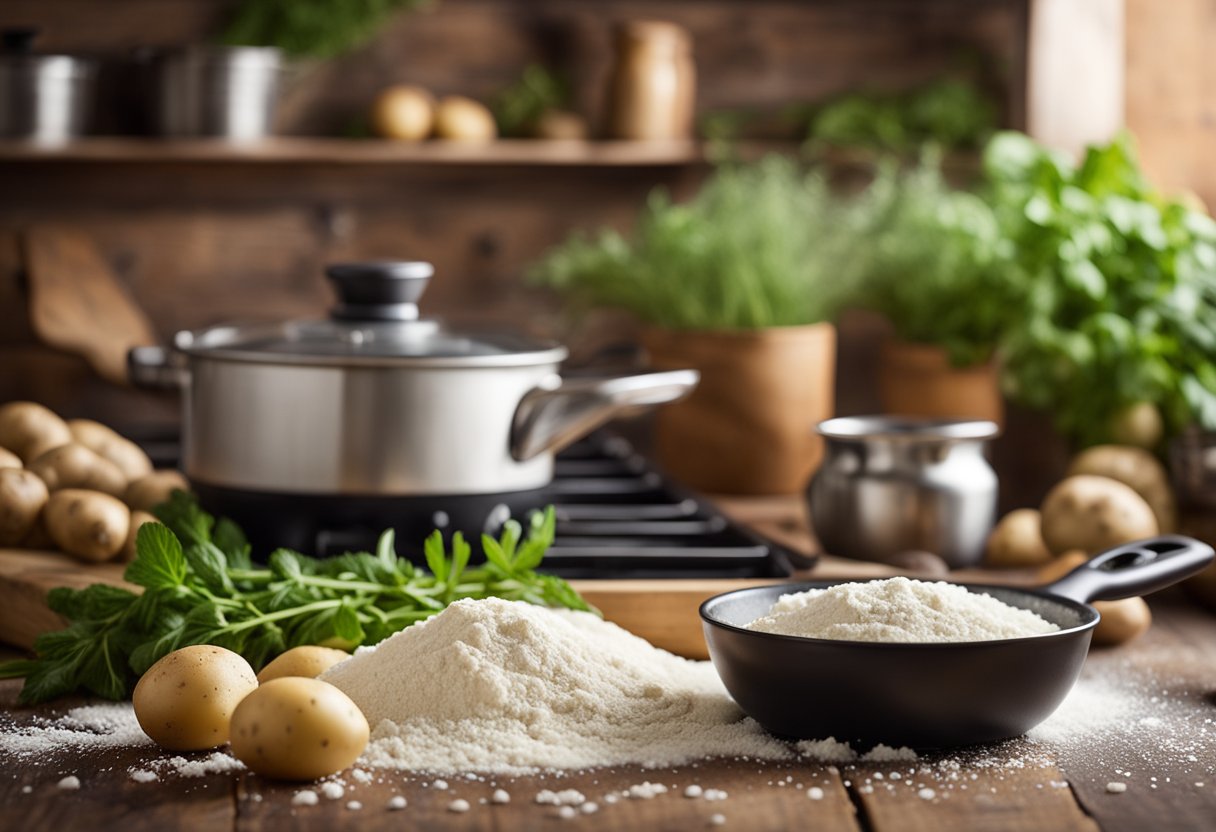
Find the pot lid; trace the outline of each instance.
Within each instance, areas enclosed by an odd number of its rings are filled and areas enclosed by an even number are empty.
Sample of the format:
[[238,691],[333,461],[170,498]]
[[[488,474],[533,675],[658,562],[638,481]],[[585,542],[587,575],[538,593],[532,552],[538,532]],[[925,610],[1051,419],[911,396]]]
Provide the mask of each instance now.
[[519,366],[558,363],[566,357],[566,349],[554,342],[536,340],[511,332],[463,332],[451,330],[436,320],[420,318],[417,304],[434,272],[431,264],[416,260],[332,264],[325,269],[337,292],[338,302],[331,310],[329,319],[218,326],[203,330],[180,332],[175,336],[175,347],[189,354],[263,363],[319,365]]

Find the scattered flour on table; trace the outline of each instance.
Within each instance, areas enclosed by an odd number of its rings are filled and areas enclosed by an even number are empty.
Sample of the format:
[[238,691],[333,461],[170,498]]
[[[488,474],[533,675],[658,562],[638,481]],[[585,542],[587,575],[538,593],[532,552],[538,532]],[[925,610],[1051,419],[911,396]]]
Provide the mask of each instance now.
[[130,703],[107,703],[74,708],[57,718],[36,718],[31,725],[7,726],[0,734],[0,752],[11,754],[20,759],[36,759],[50,751],[146,746],[153,744],[140,727]]
[[362,710],[372,728],[372,740],[361,761],[364,765],[439,772],[472,771],[512,773],[631,764],[665,766],[713,756],[785,759],[791,756],[788,746],[766,735],[729,697],[711,664],[679,658],[593,615],[495,599],[458,601],[428,621],[416,624],[327,671],[322,678],[346,692]]
[[1016,638],[1057,631],[1059,627],[1026,610],[1008,605],[991,596],[971,592],[962,586],[941,582],[927,582],[897,577],[885,580],[840,584],[832,587],[781,596],[766,615],[747,624],[749,629],[784,635],[849,641],[914,643],[983,641]]

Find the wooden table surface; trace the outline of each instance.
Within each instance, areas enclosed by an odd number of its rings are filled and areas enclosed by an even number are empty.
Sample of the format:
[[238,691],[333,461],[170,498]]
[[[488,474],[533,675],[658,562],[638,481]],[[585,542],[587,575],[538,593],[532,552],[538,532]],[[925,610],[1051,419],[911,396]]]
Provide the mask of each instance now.
[[[338,799],[321,798],[316,806],[293,806],[292,797],[304,786],[277,784],[245,772],[189,777],[168,773],[152,784],[135,782],[128,772],[152,767],[169,756],[150,747],[93,750],[65,749],[30,758],[0,752],[0,830],[318,829],[520,830],[558,828],[565,822],[585,830],[724,829],[909,830],[1216,830],[1216,616],[1174,592],[1153,600],[1155,624],[1148,634],[1130,645],[1091,652],[1084,680],[1135,680],[1145,693],[1143,713],[1122,714],[1129,725],[1173,714],[1160,742],[1144,742],[1144,731],[1102,731],[1061,743],[1020,739],[952,755],[924,755],[914,762],[830,766],[805,762],[706,761],[673,769],[616,768],[545,777],[465,779],[448,776],[448,789],[436,789],[433,778],[380,770],[343,774],[344,794]],[[82,701],[66,701],[34,709],[14,708],[19,682],[0,682],[0,726],[7,730],[55,717]],[[598,810],[565,820],[554,807],[533,802],[543,789],[578,789]],[[650,799],[622,797],[628,787],[648,781],[665,785],[669,790]],[[799,520],[768,511],[757,526],[777,525],[796,535]],[[723,800],[684,797],[684,788],[692,784],[727,791]],[[490,793],[501,786],[512,796],[508,805],[489,804]],[[62,790],[56,785],[66,774],[80,777],[79,790]],[[448,807],[455,798],[469,801],[470,811],[455,814]],[[398,794],[408,800],[405,809],[390,811],[388,801]],[[1113,795],[1106,788],[1111,781],[1127,782],[1127,792]]]

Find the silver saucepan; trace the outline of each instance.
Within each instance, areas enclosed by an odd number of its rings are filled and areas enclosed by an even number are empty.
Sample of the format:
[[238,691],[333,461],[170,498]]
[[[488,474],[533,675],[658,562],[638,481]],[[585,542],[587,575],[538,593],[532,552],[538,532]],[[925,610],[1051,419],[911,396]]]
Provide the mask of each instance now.
[[[218,503],[248,505],[277,496],[295,498],[282,503],[304,514],[345,501],[341,514],[348,517],[372,498],[406,511],[403,498],[419,498],[438,511],[455,497],[533,492],[546,486],[553,475],[553,454],[621,413],[681,399],[697,385],[697,371],[684,370],[602,378],[562,378],[558,367],[568,353],[563,346],[506,333],[454,332],[436,321],[419,318],[417,303],[434,271],[421,261],[338,264],[327,269],[340,298],[329,319],[218,327],[176,333],[172,349],[139,347],[129,353],[130,379],[140,386],[180,386],[184,393],[182,468],[197,490]],[[309,506],[309,496],[328,502]]]

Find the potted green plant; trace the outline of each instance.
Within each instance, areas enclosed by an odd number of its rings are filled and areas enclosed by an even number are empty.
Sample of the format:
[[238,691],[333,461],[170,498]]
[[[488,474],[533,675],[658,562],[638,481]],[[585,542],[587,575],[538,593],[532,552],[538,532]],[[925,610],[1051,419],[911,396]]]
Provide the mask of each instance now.
[[1004,414],[998,378],[997,347],[1017,312],[1018,295],[1009,270],[1001,266],[1009,252],[992,209],[977,195],[951,188],[942,177],[935,160],[928,160],[904,173],[889,165],[881,168],[874,181],[856,202],[857,224],[864,229],[864,269],[858,288],[860,304],[881,313],[893,326],[895,335],[882,345],[878,380],[882,405],[885,412],[916,416],[987,419],[1000,423]]
[[1026,303],[1004,343],[1004,388],[1012,399],[1051,413],[1058,429],[1080,446],[1116,441],[1153,447],[1186,429],[1216,430],[1216,222],[1195,206],[1157,194],[1142,176],[1130,137],[1123,135],[1106,145],[1091,147],[1079,165],[1042,147],[1019,133],[997,135],[985,153],[985,169],[998,219],[1017,256],[1009,264],[1014,280],[1027,286]]
[[682,481],[700,489],[720,493],[792,493],[802,488],[823,452],[813,426],[834,413],[835,330],[830,320],[850,281],[851,253],[842,225],[847,220],[825,182],[788,159],[773,156],[752,164],[719,168],[692,201],[676,205],[660,190],[651,195],[630,237],[606,230],[593,237],[576,236],[549,253],[536,269],[537,278],[579,304],[626,309],[644,323],[643,344],[656,367],[695,367],[702,373],[699,387],[686,401],[664,408],[656,417],[656,450],[661,464]]

